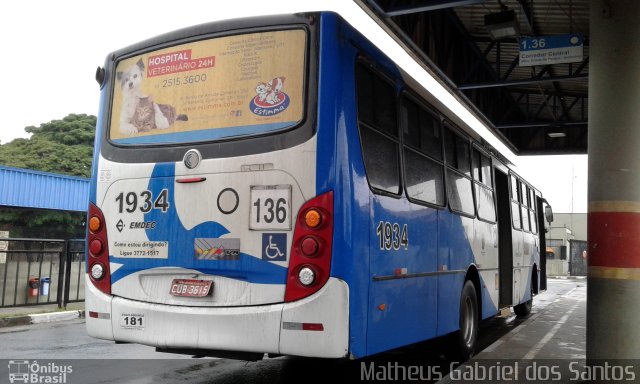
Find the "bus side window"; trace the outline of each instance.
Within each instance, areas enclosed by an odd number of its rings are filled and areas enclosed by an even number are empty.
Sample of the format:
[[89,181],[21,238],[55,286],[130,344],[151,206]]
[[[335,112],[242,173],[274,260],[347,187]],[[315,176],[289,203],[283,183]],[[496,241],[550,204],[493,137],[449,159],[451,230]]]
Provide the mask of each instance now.
[[474,148],[472,150],[472,169],[475,181],[476,205],[477,214],[479,218],[491,222],[495,222],[496,218],[495,203],[493,195],[491,174],[490,176],[491,165],[490,158],[482,153],[478,149]]
[[398,195],[400,191],[399,158],[399,144],[397,122],[395,91],[394,86],[366,67],[363,63],[359,62],[356,67],[356,89],[358,122],[366,174],[370,185],[374,189]]
[[460,172],[469,177],[471,177],[470,166],[470,149],[468,140],[464,139],[447,127],[445,131],[445,145],[446,161],[447,165],[456,169]]
[[472,186],[470,164],[470,152],[469,141],[456,134],[447,126],[444,134],[445,150],[447,190],[450,208],[454,211],[460,213],[470,216],[475,216],[475,211]]
[[519,189],[518,180],[515,176],[511,175],[510,179],[511,187],[511,210],[512,214],[513,226],[516,229],[522,229],[521,216],[520,203],[518,202],[522,199],[519,199],[520,193]]
[[442,159],[441,126],[439,117],[426,110],[405,96],[403,100],[402,115],[404,138],[404,167],[407,196],[411,199],[440,206],[445,206],[444,183],[444,173]]
[[537,223],[535,198],[535,194],[532,188],[528,187],[527,188],[529,199],[529,212],[530,222],[531,232],[535,234],[536,232],[537,234]]
[[529,211],[527,206],[527,202],[528,198],[527,195],[526,186],[519,178],[518,180],[519,200],[521,212],[522,222],[522,230],[529,232],[530,230],[530,226]]

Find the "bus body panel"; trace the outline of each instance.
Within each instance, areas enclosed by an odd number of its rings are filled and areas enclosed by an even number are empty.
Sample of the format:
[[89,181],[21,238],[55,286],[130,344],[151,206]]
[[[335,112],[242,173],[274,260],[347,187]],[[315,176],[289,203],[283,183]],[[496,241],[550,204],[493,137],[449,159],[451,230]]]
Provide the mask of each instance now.
[[[122,164],[100,159],[99,173],[106,176],[97,184],[98,206],[103,209],[109,234],[112,291],[114,295],[142,301],[175,305],[202,306],[256,305],[283,301],[286,276],[297,212],[304,201],[315,195],[315,150],[316,142],[315,137],[301,145],[283,150],[239,158],[205,159],[197,169],[189,170],[182,163],[168,164]],[[257,187],[285,186],[290,189],[289,228],[264,232],[249,230],[251,189]],[[213,293],[205,297],[184,297],[172,295],[170,291],[173,279],[189,279],[195,275],[200,279],[213,280]],[[142,202],[134,207],[123,201],[133,194],[139,199],[147,190],[152,202],[165,190],[168,208],[164,211],[155,208],[144,214],[140,205],[153,203]],[[282,249],[281,261],[272,261],[263,247],[269,234],[286,238],[286,250]],[[235,194],[236,200],[232,213],[224,214],[219,202],[223,193]],[[180,184],[176,180],[196,177],[206,178],[203,182]],[[252,172],[250,166],[263,165],[269,168]],[[150,243],[161,244],[157,247],[143,247]],[[227,243],[236,249],[222,249]],[[302,157],[308,157],[308,161],[295,161]],[[158,253],[150,257],[149,252]]]
[[[425,288],[424,282],[408,284],[415,289],[404,291],[422,297],[421,306],[416,309],[415,303],[404,305],[395,300],[395,307],[381,311],[377,305],[390,300],[397,288],[392,284],[387,284],[388,288],[375,288],[384,284],[372,280],[377,276],[374,255],[380,250],[374,226],[381,220],[376,218],[375,209],[370,209],[371,214],[369,234],[370,280],[368,306],[369,319],[366,323],[367,335],[367,354],[375,353],[395,347],[456,331],[459,326],[459,300],[466,273],[471,266],[478,269],[480,284],[481,318],[485,319],[495,315],[498,311],[499,288],[497,250],[498,244],[497,224],[457,215],[445,210],[422,207],[416,204],[406,203],[417,211],[421,208],[432,211],[438,218],[434,233],[438,233],[437,248],[433,248],[440,260],[433,270],[436,274],[437,288]],[[344,40],[353,44],[338,44],[343,50],[342,60],[341,81],[336,82],[349,90],[349,97],[356,82],[352,79],[345,80],[347,74],[353,71],[354,62],[358,54],[363,52],[375,58],[376,64],[387,67],[386,58],[353,31],[346,31]],[[361,148],[348,152],[353,155],[350,163],[351,167],[363,168]],[[377,195],[369,190],[370,204],[391,198]],[[353,131],[351,137],[358,137],[356,114],[348,126]],[[361,185],[365,180],[364,175],[351,181],[353,188]],[[430,333],[430,324],[437,313],[437,331]],[[406,220],[406,210],[401,209],[389,209],[388,214],[395,211]],[[420,315],[423,309],[427,310],[431,309],[431,319]],[[407,331],[400,334],[388,333],[388,329],[402,329]],[[430,307],[430,298],[434,293],[438,303]],[[353,324],[366,324],[362,321],[352,323],[352,330],[356,331]],[[352,352],[357,349],[352,336]],[[405,295],[401,298],[406,302],[412,300]],[[523,302],[526,296],[521,296],[516,303]],[[519,285],[524,286],[528,282],[521,279]],[[395,79],[402,81],[402,74]],[[352,305],[352,314],[357,310]],[[397,69],[386,72],[394,73]],[[344,29],[348,30],[349,26],[345,25]],[[408,256],[407,260],[415,260]],[[445,271],[438,271],[439,267]]]
[[[339,188],[361,188],[371,206],[369,211],[368,250],[354,254],[354,260],[360,260],[361,255],[369,255],[370,261],[368,305],[366,309],[368,320],[354,321],[353,315],[359,308],[352,304],[352,332],[367,328],[366,354],[370,354],[455,331],[459,325],[459,299],[467,268],[477,262],[488,270],[480,273],[482,296],[482,319],[497,314],[498,288],[495,283],[497,264],[496,224],[487,223],[453,214],[446,210],[440,210],[408,202],[405,197],[396,198],[377,195],[368,188],[365,174],[361,173],[352,173]],[[353,106],[355,81],[352,75],[356,58],[363,53],[375,58],[376,63],[386,67],[394,68],[380,52],[345,24],[343,38],[345,42],[337,45],[342,49],[340,79],[336,84],[341,84],[349,98],[349,104]],[[375,227],[381,222],[390,222],[393,231],[393,221],[415,223],[414,228],[409,224],[409,238],[423,246],[417,246],[403,258],[393,261],[393,251],[381,251]],[[353,169],[363,169],[361,146],[350,146],[351,150],[341,150],[340,144],[345,141],[338,141],[338,153],[348,153],[352,156],[346,163]],[[373,281],[376,277],[393,275],[398,268],[402,274],[403,263],[407,274],[416,273],[434,275],[398,279],[399,281]],[[358,138],[356,110],[336,116],[353,116],[346,126],[350,138]],[[355,356],[363,356],[355,352],[361,346],[352,333],[350,349]],[[446,260],[442,264],[445,269],[455,267],[455,271],[438,272],[437,256]],[[396,74],[396,80],[402,81],[402,74],[396,69],[389,72]],[[403,333],[389,333],[388,329],[403,329]],[[390,209],[383,209],[384,201],[389,201]],[[379,305],[388,303],[384,311],[379,309]],[[364,271],[361,264],[355,270]],[[385,267],[384,273],[375,269]],[[364,208],[356,213],[362,216]],[[358,197],[360,204],[366,200]],[[412,252],[421,252],[418,257]],[[388,216],[389,220],[378,218]],[[490,284],[484,283],[486,277]],[[486,249],[481,249],[484,242]]]
[[[92,309],[105,308],[105,313],[114,314],[109,318],[87,317],[87,329],[90,336],[101,338],[136,343],[164,348],[181,348],[293,354],[297,355],[333,358],[345,357],[348,349],[348,287],[343,281],[331,278],[323,288],[314,295],[294,303],[244,307],[183,307],[141,302],[118,297],[114,298],[96,290],[91,291]],[[322,325],[320,330],[316,327],[310,330],[304,329],[305,324]],[[130,323],[132,318],[136,319],[134,324]]]
[[320,62],[318,104],[318,150],[317,191],[321,192],[330,189],[334,189],[334,233],[331,272],[332,276],[345,280],[349,285],[349,356],[356,358],[366,356],[367,324],[370,274],[369,269],[369,233],[366,229],[369,225],[369,187],[366,180],[358,132],[354,128],[357,124],[356,110],[353,106],[355,99],[355,89],[348,84],[354,84],[354,73],[353,68],[357,52],[347,41],[351,37],[357,38],[350,27],[335,14],[325,13],[321,14],[320,44]]
[[[350,290],[348,284],[340,279],[330,278],[326,285],[316,294],[301,300],[283,305],[282,316],[282,329],[280,333],[280,353],[294,355],[312,357],[325,357],[329,358],[346,357],[349,351],[349,300]],[[305,324],[323,324],[322,330],[300,330]]]
[[[538,212],[535,190],[511,171],[509,178],[510,182],[511,198],[512,228],[514,273],[513,290],[513,305],[524,303],[532,299],[532,293],[539,289],[536,282],[540,281],[541,239],[544,235],[544,228],[538,228],[538,215],[542,213]],[[513,196],[515,192],[514,184],[517,178],[518,190],[522,189],[521,193],[523,207],[518,207],[517,198]],[[518,212],[514,216],[514,210]],[[520,216],[520,222],[516,217]]]
[[497,224],[476,219],[474,223],[474,233],[473,252],[476,257],[476,265],[482,285],[481,290],[481,318],[484,319],[493,316],[498,312],[499,302],[499,289],[500,285],[497,277],[499,273],[498,252],[498,235]]
[[438,334],[445,334],[459,329],[459,302],[467,268],[474,260],[470,242],[473,231],[473,219],[455,214],[445,210],[441,214],[439,237],[438,265],[441,272],[438,276],[438,290],[439,294],[438,307]]
[[[437,299],[438,282],[437,277],[438,227],[438,211],[432,208],[416,205],[405,199],[371,194],[370,199],[371,208],[369,229],[370,269],[370,297],[368,331],[368,353],[372,353],[430,338],[436,335],[438,306]],[[402,329],[402,332],[388,332],[389,329]]]
[[113,296],[107,295],[96,288],[93,284],[88,274],[85,277],[85,291],[86,325],[87,333],[93,337],[108,340],[115,340],[110,320],[112,316],[112,305]]

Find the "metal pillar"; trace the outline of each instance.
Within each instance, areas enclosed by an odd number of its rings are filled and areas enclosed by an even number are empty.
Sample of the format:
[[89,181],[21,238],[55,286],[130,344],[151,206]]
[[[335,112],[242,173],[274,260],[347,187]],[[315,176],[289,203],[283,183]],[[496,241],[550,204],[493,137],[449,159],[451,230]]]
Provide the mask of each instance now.
[[589,168],[588,263],[587,330],[587,359],[640,359],[640,67],[640,0],[592,0],[590,12],[590,39],[588,156]]

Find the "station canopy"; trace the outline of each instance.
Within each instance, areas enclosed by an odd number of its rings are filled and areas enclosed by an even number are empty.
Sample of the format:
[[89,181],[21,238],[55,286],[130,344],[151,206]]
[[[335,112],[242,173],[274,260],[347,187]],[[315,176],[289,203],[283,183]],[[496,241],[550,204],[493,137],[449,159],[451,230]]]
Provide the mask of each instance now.
[[0,166],[0,210],[3,206],[12,207],[33,208],[87,212],[89,199],[89,179],[78,177],[44,172],[27,169]]
[[587,150],[588,62],[589,58],[589,0],[460,0],[456,1],[434,0],[355,0],[375,19],[382,23],[434,72],[496,132],[518,155],[585,154]]

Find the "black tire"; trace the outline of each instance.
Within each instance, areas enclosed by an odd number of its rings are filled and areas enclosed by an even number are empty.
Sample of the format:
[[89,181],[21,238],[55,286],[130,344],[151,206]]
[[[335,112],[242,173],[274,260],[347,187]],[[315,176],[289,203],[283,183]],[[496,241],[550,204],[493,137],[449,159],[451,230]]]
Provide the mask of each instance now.
[[523,303],[514,306],[514,311],[517,317],[523,317],[528,316],[531,312],[533,304],[533,291],[531,291],[531,299]]
[[476,349],[479,329],[478,299],[476,293],[475,287],[472,281],[467,280],[463,287],[460,302],[460,314],[459,323],[460,329],[458,333],[459,349],[459,356],[463,362],[469,359],[474,355]]

